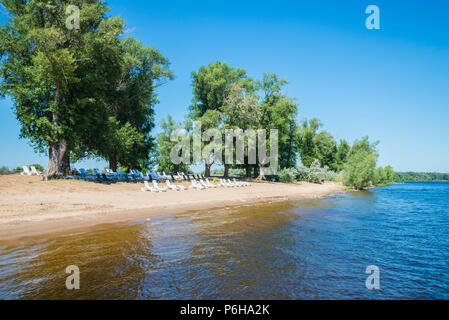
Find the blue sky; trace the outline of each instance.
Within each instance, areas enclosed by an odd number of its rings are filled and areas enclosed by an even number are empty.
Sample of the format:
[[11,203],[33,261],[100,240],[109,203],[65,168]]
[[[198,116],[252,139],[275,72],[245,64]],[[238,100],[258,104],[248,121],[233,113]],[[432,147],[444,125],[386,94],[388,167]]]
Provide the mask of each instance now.
[[[156,106],[157,122],[169,114],[179,121],[183,119],[192,98],[190,73],[211,62],[224,61],[232,66],[246,69],[250,77],[260,78],[264,72],[275,72],[291,82],[286,89],[288,94],[295,97],[300,106],[300,118],[318,117],[336,138],[352,140],[367,135],[373,140],[381,140],[379,165],[392,165],[396,170],[433,171],[449,172],[449,20],[449,2],[445,1],[247,1],[152,1],[138,0],[128,1],[110,0],[111,14],[123,17],[131,34],[147,45],[155,46],[170,59],[176,79],[159,89],[161,103]],[[25,140],[18,139],[19,127],[11,108],[11,100],[0,100],[0,165],[12,167],[32,162],[46,165],[48,159],[35,153]],[[380,8],[381,30],[369,30],[365,27],[366,7],[373,4]],[[80,165],[102,167],[104,162],[88,161]]]

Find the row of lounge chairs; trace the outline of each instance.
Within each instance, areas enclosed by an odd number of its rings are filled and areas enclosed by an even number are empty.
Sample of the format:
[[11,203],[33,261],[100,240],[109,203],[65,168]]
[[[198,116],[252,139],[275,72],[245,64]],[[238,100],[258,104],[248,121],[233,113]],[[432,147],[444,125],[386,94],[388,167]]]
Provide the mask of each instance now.
[[35,167],[36,166],[29,166],[31,167],[25,166],[22,167],[23,171],[21,174],[22,175],[34,176],[38,176],[42,175],[42,172],[38,171]]
[[228,188],[241,187],[250,186],[250,184],[246,182],[239,182],[234,177],[233,182],[229,179],[227,181],[224,179],[220,179],[220,185],[211,184],[208,178],[196,180],[197,179],[190,179],[187,174],[185,178],[190,180],[191,186],[187,187],[180,185],[172,184],[170,179],[165,180],[166,187],[160,187],[156,180],[151,180],[152,184],[151,187],[148,181],[144,181],[144,187],[140,189],[144,192],[148,191],[153,192],[166,192],[170,190],[179,191],[190,189],[203,190],[212,188],[216,188],[220,186]]

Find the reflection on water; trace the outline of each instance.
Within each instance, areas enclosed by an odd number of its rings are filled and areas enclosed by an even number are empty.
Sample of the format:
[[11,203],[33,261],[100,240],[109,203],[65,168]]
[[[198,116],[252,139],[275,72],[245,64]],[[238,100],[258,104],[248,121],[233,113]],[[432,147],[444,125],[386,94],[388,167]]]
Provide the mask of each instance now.
[[[448,206],[449,184],[444,187],[433,184],[407,184],[378,189],[374,192],[352,193],[323,200],[276,203],[163,216],[144,222],[85,233],[75,234],[27,243],[0,249],[0,298],[5,299],[270,299],[403,298],[448,299],[449,249],[447,212]],[[81,291],[70,291],[65,288],[65,267],[76,264],[81,270]],[[381,268],[381,291],[370,291],[365,288],[366,267],[373,264]]]

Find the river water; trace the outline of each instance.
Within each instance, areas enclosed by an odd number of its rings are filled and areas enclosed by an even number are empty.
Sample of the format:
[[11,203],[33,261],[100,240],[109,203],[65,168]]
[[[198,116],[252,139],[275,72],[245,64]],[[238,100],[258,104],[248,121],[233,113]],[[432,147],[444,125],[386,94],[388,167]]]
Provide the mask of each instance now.
[[[130,224],[114,226],[93,231],[0,246],[0,299],[449,299],[449,183],[438,182],[400,184],[365,192],[346,193],[319,200],[274,203],[180,214],[172,214]],[[66,266],[77,265],[80,271],[80,290],[71,291],[66,289]],[[368,276],[365,269],[372,265],[379,267],[379,290],[368,290],[365,283]]]

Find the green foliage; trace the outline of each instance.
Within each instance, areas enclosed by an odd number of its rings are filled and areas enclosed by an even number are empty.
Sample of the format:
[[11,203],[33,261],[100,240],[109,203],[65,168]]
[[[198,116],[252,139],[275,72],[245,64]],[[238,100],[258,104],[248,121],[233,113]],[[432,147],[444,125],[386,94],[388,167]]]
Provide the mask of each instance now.
[[397,174],[396,174],[391,166],[388,166],[384,168],[380,167],[377,168],[374,175],[373,182],[376,186],[388,185],[389,184],[399,182],[399,179]]
[[306,119],[303,121],[302,126],[299,131],[297,139],[298,139],[298,143],[301,161],[304,166],[310,167],[315,160],[318,159],[318,152],[317,147],[315,143],[315,137],[319,129],[322,125],[318,119],[315,118],[309,121]]
[[241,83],[242,86],[246,88],[252,86],[252,80],[247,78],[246,71],[240,68],[235,69],[222,62],[217,62],[215,63],[211,63],[207,66],[202,66],[198,72],[192,72],[191,76],[194,96],[192,105],[190,107],[190,117],[195,120],[200,118],[209,110],[214,110],[218,111],[222,108],[225,98],[229,91],[231,83]]
[[340,173],[343,169],[348,157],[351,150],[351,148],[349,144],[346,140],[341,140],[339,145],[338,145],[336,157],[336,171]]
[[322,168],[321,165],[320,161],[316,159],[313,162],[309,167],[303,165],[298,167],[297,169],[299,180],[308,182],[321,184],[322,183],[326,180],[327,170],[328,172],[327,168]]
[[[45,168],[39,164],[32,164],[27,166],[30,168],[32,166],[33,166],[39,171],[44,172],[45,170]],[[22,168],[20,168],[20,172],[22,172]]]
[[398,177],[398,181],[449,181],[449,173],[444,173],[430,172],[424,173],[426,172],[398,172],[397,175]]
[[376,163],[377,154],[368,152],[368,151],[361,149],[356,149],[349,157],[344,170],[344,182],[346,185],[358,190],[361,190],[367,187],[372,186],[375,177],[375,173]]
[[103,107],[102,94],[111,78],[115,78],[119,75],[116,66],[120,58],[119,37],[123,30],[124,25],[121,19],[116,17],[107,18],[105,13],[109,10],[101,0],[81,0],[76,3],[80,10],[81,22],[79,30],[69,30],[65,23],[67,16],[64,9],[69,5],[73,5],[73,1],[63,0],[57,2],[41,0],[32,1],[10,0],[1,0],[11,17],[8,22],[0,26],[0,72],[1,76],[0,95],[9,95],[13,98],[16,115],[21,125],[21,137],[29,139],[38,151],[43,152],[50,150],[49,175],[63,176],[61,161],[65,161],[69,153],[89,137],[94,140],[97,127],[91,124],[98,122],[99,108]]
[[[278,129],[279,145],[279,157],[278,161],[281,169],[293,167],[296,165],[296,159],[298,151],[297,137],[298,127],[296,123],[296,119],[298,112],[298,106],[294,98],[288,96],[283,92],[283,88],[288,82],[286,79],[280,78],[274,73],[264,73],[262,81],[258,81],[258,88],[263,92],[261,104],[262,116],[259,127],[267,130],[274,129]],[[270,147],[270,140],[267,133],[267,137],[266,146]]]
[[170,155],[171,151],[178,142],[176,141],[171,141],[172,134],[181,129],[186,129],[187,125],[186,123],[184,126],[180,123],[176,123],[170,115],[169,115],[165,121],[164,118],[161,122],[161,132],[158,134],[157,139],[158,152],[157,157],[157,166],[159,172],[165,171],[166,173],[189,172],[189,167],[187,164],[183,164],[175,165],[171,160]]
[[296,181],[296,178],[298,174],[297,170],[294,168],[287,168],[280,170],[278,174],[279,178],[279,181],[285,183],[292,183]]
[[8,168],[6,166],[2,166],[1,168],[0,166],[0,174],[6,174],[10,172]]

